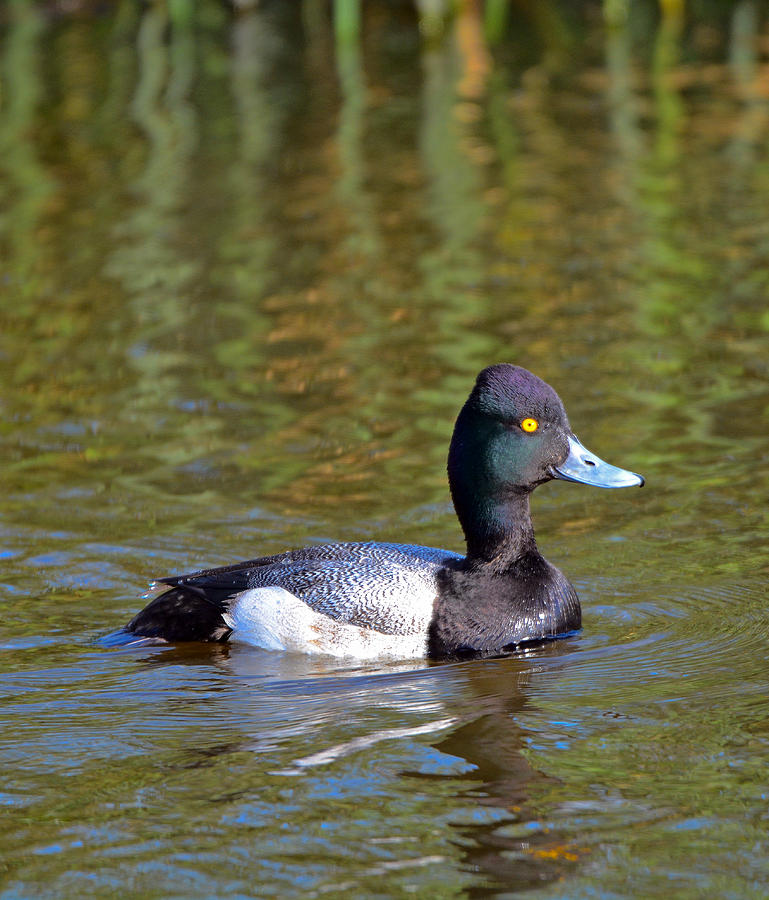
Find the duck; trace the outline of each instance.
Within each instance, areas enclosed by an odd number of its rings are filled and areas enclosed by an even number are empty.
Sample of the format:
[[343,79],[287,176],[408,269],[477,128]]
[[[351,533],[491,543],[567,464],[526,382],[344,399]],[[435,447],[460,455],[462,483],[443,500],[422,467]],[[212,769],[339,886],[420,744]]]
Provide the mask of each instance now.
[[644,477],[606,462],[585,448],[572,431],[562,400],[549,384],[522,367],[504,362],[482,369],[457,417],[449,447],[447,471],[451,497],[465,540],[466,554],[419,545],[369,541],[325,543],[188,574],[159,578],[151,585],[158,594],[119,632],[127,642],[242,642],[264,649],[358,658],[439,659],[493,656],[575,634],[581,627],[581,608],[576,590],[562,572],[539,553],[531,520],[530,499],[535,488],[554,479],[606,488],[643,487]]

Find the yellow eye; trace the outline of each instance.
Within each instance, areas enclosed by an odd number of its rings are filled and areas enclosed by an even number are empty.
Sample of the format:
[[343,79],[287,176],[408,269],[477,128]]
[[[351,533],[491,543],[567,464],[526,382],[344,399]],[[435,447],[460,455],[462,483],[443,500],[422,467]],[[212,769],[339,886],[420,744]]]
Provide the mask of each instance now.
[[539,425],[537,420],[529,417],[524,419],[520,424],[522,430],[528,433],[533,433],[538,429]]

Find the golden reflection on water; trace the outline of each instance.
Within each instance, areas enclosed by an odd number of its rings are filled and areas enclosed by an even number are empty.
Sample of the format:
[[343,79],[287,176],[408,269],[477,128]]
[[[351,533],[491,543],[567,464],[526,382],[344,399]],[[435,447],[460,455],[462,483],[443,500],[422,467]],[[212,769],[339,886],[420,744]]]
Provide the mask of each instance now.
[[[554,652],[574,660],[536,692],[536,665],[494,669],[493,684],[465,684],[461,673],[435,680],[437,719],[455,714],[456,696],[484,702],[482,714],[426,748],[419,811],[436,872],[455,875],[461,864],[427,814],[436,798],[455,815],[516,815],[458,827],[465,860],[491,882],[572,877],[588,852],[618,878],[631,864],[611,865],[601,856],[607,830],[634,828],[642,867],[665,839],[642,803],[725,816],[724,854],[736,805],[717,800],[712,784],[736,797],[720,754],[733,753],[732,734],[762,732],[765,710],[752,721],[744,697],[760,696],[764,595],[754,581],[766,577],[769,290],[769,44],[763,7],[746,1],[698,12],[681,3],[461,2],[453,15],[446,4],[324,3],[121,2],[50,7],[19,0],[0,13],[0,331],[3,595],[15,641],[80,640],[84,630],[109,630],[124,620],[150,576],[331,537],[411,540],[461,549],[445,483],[445,454],[453,419],[481,366],[501,360],[520,362],[550,380],[563,396],[576,431],[597,453],[649,476],[646,491],[617,497],[552,484],[536,493],[535,516],[546,552],[576,580],[587,606],[585,635]],[[601,758],[614,770],[622,804],[594,797],[584,841],[573,797],[591,795]],[[373,691],[361,691],[355,735],[402,733],[401,719],[370,725]],[[176,655],[164,668],[177,682],[168,715],[196,696]],[[455,781],[436,779],[431,752],[476,767]],[[745,805],[760,782],[756,747],[744,751]],[[715,729],[699,734],[714,690],[728,707]],[[379,776],[380,756],[365,759],[389,792],[404,786],[395,750],[391,776]],[[209,697],[184,726],[188,744],[214,708]],[[341,707],[327,742],[346,746],[349,709]],[[152,791],[162,780],[143,757],[131,764]],[[604,723],[607,708],[634,722],[627,732]],[[313,754],[299,741],[275,767]],[[674,786],[682,769],[699,772],[697,785]],[[662,735],[669,762],[648,763]],[[218,689],[229,692],[242,676],[235,666]],[[264,657],[243,656],[264,680]],[[211,676],[194,652],[189,672]],[[310,684],[316,670],[290,676]],[[199,768],[217,755],[207,744]],[[661,695],[675,714],[656,710]],[[700,793],[716,811],[698,809]]]
[[[751,4],[735,4],[725,42],[705,23],[688,36],[681,4],[664,4],[657,24],[621,5],[606,4],[606,29],[547,3],[513,12],[499,4],[465,3],[420,41],[404,12],[339,3],[331,20],[317,2],[283,10],[250,6],[231,17],[216,3],[119,4],[98,29],[87,20],[52,22],[31,4],[17,3],[4,31],[4,192],[8,201],[2,222],[7,340],[31,328],[38,342],[15,340],[5,363],[35,401],[38,416],[66,390],[73,416],[98,419],[99,440],[84,447],[90,457],[135,455],[138,435],[125,434],[145,422],[143,454],[171,467],[220,454],[229,466],[248,466],[244,443],[321,450],[319,461],[293,465],[280,492],[282,508],[324,494],[327,480],[363,482],[371,460],[391,475],[407,447],[422,443],[420,417],[433,418],[442,436],[427,452],[438,474],[451,418],[475,371],[494,358],[524,362],[553,381],[610,375],[615,396],[631,389],[662,416],[678,401],[665,383],[701,369],[703,348],[723,346],[755,368],[765,343],[766,315],[756,298],[767,284],[762,203],[768,185],[760,142],[766,128],[764,48]],[[505,21],[539,42],[540,58],[518,65]],[[692,407],[691,438],[702,438],[704,417]],[[54,90],[41,65],[50,53],[58,76]],[[386,37],[393,27],[411,36],[400,44]],[[400,427],[400,449],[382,443]],[[30,399],[15,392],[10,405],[23,409]],[[291,29],[304,31],[300,46],[291,45]],[[424,481],[439,497],[441,476]],[[193,443],[174,440],[185,429],[197,437]],[[186,425],[190,407],[202,412]]]

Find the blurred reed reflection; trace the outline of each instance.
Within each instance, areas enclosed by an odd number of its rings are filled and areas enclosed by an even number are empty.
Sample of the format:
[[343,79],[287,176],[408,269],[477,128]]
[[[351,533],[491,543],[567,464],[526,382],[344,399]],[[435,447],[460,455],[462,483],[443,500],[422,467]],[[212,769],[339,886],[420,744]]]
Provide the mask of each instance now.
[[[187,294],[200,271],[198,261],[187,257],[182,250],[183,215],[186,211],[190,162],[198,142],[197,113],[187,100],[195,75],[194,48],[188,11],[183,4],[176,4],[167,11],[162,3],[144,8],[137,29],[137,79],[130,109],[132,118],[145,139],[145,155],[142,170],[128,189],[136,200],[124,221],[113,226],[115,247],[106,265],[106,273],[121,280],[132,301],[135,315],[145,322],[151,339],[172,334],[187,319],[189,302]],[[159,353],[137,355],[132,363],[154,382],[171,362],[171,354],[164,357]],[[172,388],[173,382],[165,382],[160,389]]]
[[336,44],[336,65],[342,101],[339,113],[336,140],[338,150],[340,175],[336,186],[340,201],[349,214],[348,235],[345,241],[352,266],[359,262],[375,265],[381,251],[381,242],[378,236],[373,201],[368,189],[364,149],[367,90],[360,43],[359,24],[360,8],[357,0],[335,0],[334,9]]
[[[769,420],[768,19],[764,2],[684,4],[677,0],[366,1],[70,0],[63,4],[16,0],[0,5],[0,546],[5,662],[1,756],[10,777],[2,789],[4,858],[13,896],[108,894],[131,867],[136,895],[252,893],[259,877],[280,896],[299,896],[310,882],[335,892],[482,896],[542,884],[554,896],[588,895],[638,885],[644,896],[669,896],[673,878],[687,896],[752,895],[765,869],[765,603]],[[446,487],[445,456],[454,417],[481,366],[505,359],[534,369],[560,390],[578,434],[598,453],[648,476],[648,489],[620,498],[563,485],[544,486],[533,500],[542,549],[575,580],[585,604],[585,632],[552,655],[466,667],[387,668],[377,673],[239,650],[155,650],[118,657],[86,642],[127,619],[149,578],[330,538],[380,538],[462,548]],[[361,738],[356,751],[288,777],[290,766]],[[681,859],[703,861],[697,872],[681,872]]]
[[[5,214],[5,292],[25,294],[25,317],[3,316],[10,347],[4,362],[20,384],[37,384],[34,403],[56,419],[65,382],[70,426],[87,432],[68,455],[68,471],[97,471],[130,492],[169,489],[210,502],[209,490],[247,475],[254,495],[287,512],[309,497],[324,518],[336,504],[330,481],[368,518],[406,501],[410,490],[384,500],[375,485],[412,467],[427,505],[444,502],[443,459],[451,419],[476,370],[493,358],[523,361],[554,381],[590,369],[611,375],[615,397],[636,383],[626,359],[654,377],[637,394],[661,422],[738,318],[752,336],[726,348],[755,371],[767,333],[756,293],[766,281],[766,236],[761,214],[766,187],[763,17],[749,1],[688,28],[682,4],[644,5],[480,4],[361,5],[355,2],[247,5],[235,12],[211,0],[201,3],[113,4],[97,30],[83,13],[52,20],[34,3],[15,3],[4,32]],[[692,441],[708,434],[710,417],[693,404],[675,413]],[[607,390],[577,391],[575,415],[601,405]],[[52,470],[26,434],[25,471]],[[29,324],[48,350],[18,339]],[[712,222],[707,233],[690,231],[692,217]],[[56,88],[40,62],[51,51]],[[22,410],[31,398],[14,392],[8,404]],[[51,373],[50,359],[79,360]],[[146,460],[134,479],[136,453]]]
[[463,4],[455,20],[453,32],[440,43],[427,44],[422,54],[424,78],[420,143],[421,162],[428,179],[424,209],[438,237],[433,247],[422,254],[420,263],[424,284],[423,294],[434,311],[431,331],[437,338],[432,349],[441,365],[453,370],[478,368],[477,360],[488,358],[492,349],[480,334],[456,344],[450,337],[458,332],[471,333],[473,323],[483,318],[487,301],[482,290],[485,278],[482,245],[486,233],[485,166],[493,153],[477,133],[484,114],[483,101],[489,62],[484,44],[476,4]]
[[6,286],[10,281],[18,295],[33,294],[43,288],[45,267],[42,260],[41,219],[55,189],[55,179],[40,159],[40,136],[38,115],[45,98],[46,87],[43,68],[45,59],[42,43],[48,25],[44,14],[30,4],[15,3],[11,6],[2,44],[2,103],[0,107],[0,188],[0,235],[3,263],[3,280]]

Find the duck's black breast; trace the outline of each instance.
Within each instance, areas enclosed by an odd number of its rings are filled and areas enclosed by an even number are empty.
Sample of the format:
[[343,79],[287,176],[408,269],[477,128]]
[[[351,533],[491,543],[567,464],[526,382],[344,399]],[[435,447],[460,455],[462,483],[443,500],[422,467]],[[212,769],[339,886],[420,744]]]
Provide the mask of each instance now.
[[443,568],[438,574],[438,592],[428,636],[428,656],[435,658],[494,655],[523,642],[546,640],[564,635],[581,628],[581,609],[576,591],[563,574],[535,551],[523,556],[511,567],[499,572],[492,566],[479,566],[466,563]]

